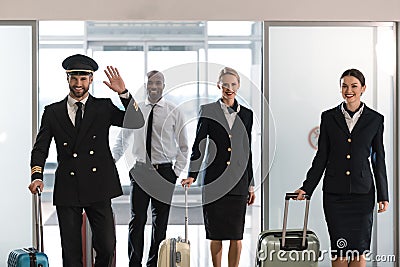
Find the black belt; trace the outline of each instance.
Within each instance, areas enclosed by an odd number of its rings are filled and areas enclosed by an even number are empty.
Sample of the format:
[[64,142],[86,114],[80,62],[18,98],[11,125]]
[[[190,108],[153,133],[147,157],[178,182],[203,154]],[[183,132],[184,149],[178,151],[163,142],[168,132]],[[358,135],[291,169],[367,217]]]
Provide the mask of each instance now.
[[148,164],[141,162],[136,162],[135,167],[145,167],[150,168],[148,167],[152,166],[156,169],[168,168],[172,168],[172,163],[168,163],[152,164]]

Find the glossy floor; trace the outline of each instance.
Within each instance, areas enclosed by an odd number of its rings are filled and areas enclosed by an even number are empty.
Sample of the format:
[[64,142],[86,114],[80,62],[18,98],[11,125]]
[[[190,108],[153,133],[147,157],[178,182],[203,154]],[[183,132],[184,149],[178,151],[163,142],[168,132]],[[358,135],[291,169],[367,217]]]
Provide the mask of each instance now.
[[[253,206],[247,209],[244,237],[242,243],[243,247],[242,249],[240,267],[247,267],[254,266],[257,238],[259,230],[255,220],[258,220],[259,206]],[[212,266],[209,248],[209,240],[205,240],[205,231],[203,225],[189,225],[188,235],[191,245],[191,267],[203,267]],[[44,241],[45,251],[49,258],[50,266],[62,266],[62,257],[58,225],[44,225]],[[117,267],[128,267],[127,239],[128,237],[128,225],[116,225],[117,242],[116,249],[116,262]],[[167,238],[172,237],[184,236],[184,226],[183,225],[168,225]],[[145,241],[143,265],[144,267],[147,256],[151,234],[151,225],[146,225],[145,230]],[[227,266],[227,257],[229,241],[223,241],[223,266]],[[49,214],[55,208],[50,205],[44,205],[45,214]],[[126,201],[126,198],[121,198],[116,201]],[[181,202],[178,195],[177,201]]]

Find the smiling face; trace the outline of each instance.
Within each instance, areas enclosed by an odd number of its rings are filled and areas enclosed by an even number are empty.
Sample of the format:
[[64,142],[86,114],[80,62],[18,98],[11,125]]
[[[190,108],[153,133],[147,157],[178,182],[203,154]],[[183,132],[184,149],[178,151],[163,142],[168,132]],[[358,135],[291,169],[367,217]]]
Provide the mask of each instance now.
[[79,101],[85,98],[88,94],[89,87],[93,80],[93,76],[91,75],[68,75],[67,79],[69,84],[70,93],[69,93],[71,97]]
[[360,80],[353,76],[344,76],[341,80],[341,91],[343,99],[346,101],[346,105],[350,108],[357,109],[361,103],[360,99],[362,94],[365,90],[367,86],[362,86]]
[[164,78],[164,76],[159,72],[154,73],[156,74],[149,74],[150,78],[149,76],[146,86],[148,96],[148,100],[152,103],[155,103],[159,101],[162,97],[163,91],[165,87]]
[[223,102],[231,106],[234,102],[235,97],[238,89],[239,89],[240,85],[239,81],[238,81],[237,77],[231,74],[226,74],[222,76],[221,76],[220,80],[218,84],[218,88],[221,89],[222,97]]

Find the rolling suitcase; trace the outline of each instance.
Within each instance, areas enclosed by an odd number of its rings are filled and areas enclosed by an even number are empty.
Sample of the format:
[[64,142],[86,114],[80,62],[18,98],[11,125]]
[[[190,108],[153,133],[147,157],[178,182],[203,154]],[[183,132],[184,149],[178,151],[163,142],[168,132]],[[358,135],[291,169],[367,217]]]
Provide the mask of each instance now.
[[317,267],[320,250],[320,244],[317,236],[313,231],[307,230],[307,226],[309,211],[310,197],[305,194],[306,203],[303,229],[293,229],[287,230],[287,223],[289,200],[297,197],[297,193],[286,193],[285,200],[285,204],[283,224],[283,230],[267,230],[260,233],[259,235],[257,247],[256,267],[294,266],[301,267]]
[[180,237],[176,238],[171,238],[163,240],[160,245],[158,258],[158,262],[157,267],[190,267],[190,244],[188,240],[188,215],[187,192],[187,188],[185,185],[185,240]]
[[13,250],[9,253],[7,262],[9,267],[48,267],[48,256],[44,253],[43,240],[43,231],[42,218],[41,197],[41,193],[39,187],[37,187],[38,193],[34,195],[35,200],[34,207],[34,212],[36,235],[36,247],[22,248]]

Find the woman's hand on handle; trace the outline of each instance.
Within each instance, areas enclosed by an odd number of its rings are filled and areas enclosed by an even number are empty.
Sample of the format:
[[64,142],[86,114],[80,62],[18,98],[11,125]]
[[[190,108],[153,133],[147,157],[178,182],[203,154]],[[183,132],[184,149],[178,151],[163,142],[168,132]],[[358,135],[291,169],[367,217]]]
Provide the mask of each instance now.
[[189,177],[185,179],[182,179],[181,184],[183,187],[185,186],[186,184],[189,189],[191,185],[194,181],[194,179],[195,178]]
[[295,199],[298,200],[305,200],[305,197],[304,196],[306,193],[304,190],[298,189],[294,192],[298,194],[297,198]]
[[39,187],[41,192],[43,192],[44,185],[43,181],[39,179],[35,179],[35,180],[31,182],[31,183],[28,187],[28,189],[32,192],[30,193],[34,194],[38,193],[37,188],[38,187]]
[[388,209],[389,203],[388,201],[379,201],[378,204],[378,213],[380,213],[384,212]]
[[250,185],[248,195],[248,199],[247,203],[248,205],[252,205],[255,201],[256,195],[255,197],[254,188],[255,187],[251,186]]

